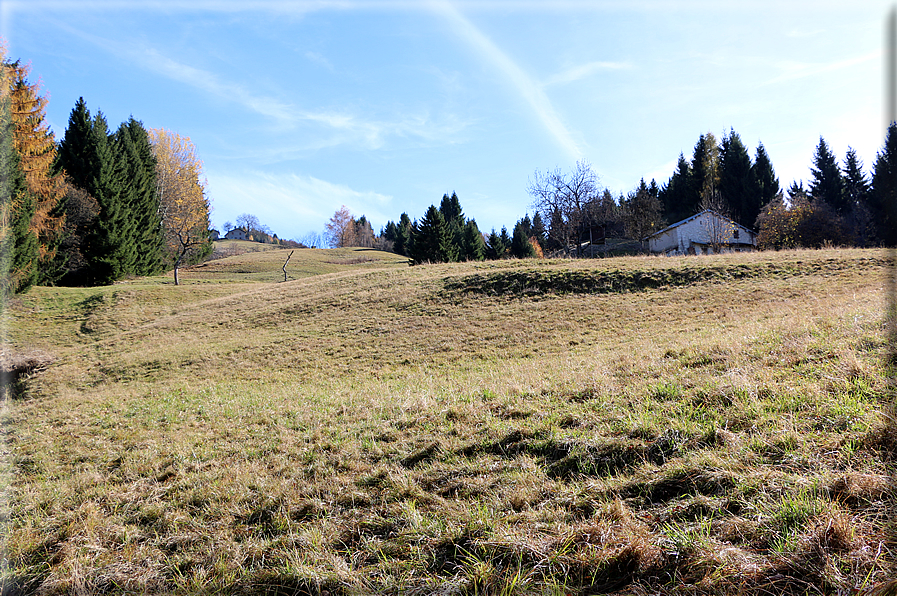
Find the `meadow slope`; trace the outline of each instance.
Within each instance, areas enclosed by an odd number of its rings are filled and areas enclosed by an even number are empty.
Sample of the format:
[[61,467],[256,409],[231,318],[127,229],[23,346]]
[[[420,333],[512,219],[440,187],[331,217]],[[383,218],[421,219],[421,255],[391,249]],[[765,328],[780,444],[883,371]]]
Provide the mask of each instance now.
[[135,279],[104,288],[36,288],[12,301],[6,315],[7,361],[32,355],[40,365],[10,386],[4,412],[4,586],[9,593],[350,594],[857,593],[896,576],[893,473],[897,436],[888,425],[884,279],[888,256],[879,250],[826,250],[680,258],[628,258],[581,261],[510,261],[409,267],[397,256],[368,250],[296,250],[283,283],[280,269],[289,250],[238,254],[184,270],[179,288],[167,278]]

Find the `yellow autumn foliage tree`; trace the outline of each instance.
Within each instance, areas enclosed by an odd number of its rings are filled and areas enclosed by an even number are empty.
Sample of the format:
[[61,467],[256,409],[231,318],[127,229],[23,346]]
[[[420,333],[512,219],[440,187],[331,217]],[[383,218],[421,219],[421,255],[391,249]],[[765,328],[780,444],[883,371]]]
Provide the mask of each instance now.
[[148,130],[156,162],[157,190],[162,218],[163,231],[168,253],[174,263],[174,284],[179,285],[179,269],[185,259],[200,253],[210,245],[209,230],[210,203],[202,170],[202,163],[190,138],[161,128]]
[[[12,62],[8,60],[5,47],[0,40],[0,103],[2,107],[2,119],[4,151],[3,160],[4,181],[0,233],[0,241],[3,247],[4,275],[16,292],[25,289],[35,282],[52,282],[54,278],[52,263],[61,238],[64,221],[62,205],[65,192],[63,173],[54,173],[56,146],[54,136],[45,120],[45,108],[49,99],[40,95],[40,83],[28,83],[29,67],[18,61]],[[13,170],[20,172],[22,183],[14,189],[11,185]]]
[[29,67],[16,62],[11,65],[13,76],[11,95],[11,116],[14,127],[14,147],[19,156],[28,192],[36,198],[36,208],[29,228],[38,238],[41,263],[54,258],[60,234],[64,224],[64,215],[59,208],[65,193],[63,173],[53,174],[56,151],[54,135],[45,120],[45,108],[49,99],[39,95],[40,83],[28,84]]

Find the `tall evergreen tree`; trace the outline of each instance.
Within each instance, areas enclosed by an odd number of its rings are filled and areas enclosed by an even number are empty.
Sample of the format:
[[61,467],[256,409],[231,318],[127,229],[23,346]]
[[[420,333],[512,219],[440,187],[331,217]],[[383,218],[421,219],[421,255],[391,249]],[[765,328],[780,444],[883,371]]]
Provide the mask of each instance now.
[[526,258],[531,258],[536,256],[535,250],[529,239],[524,220],[521,220],[516,223],[511,240],[510,249],[511,255],[519,259]]
[[100,111],[92,119],[82,97],[73,109],[69,119],[69,126],[61,142],[58,157],[58,166],[66,171],[74,185],[84,190],[97,201],[99,212],[95,224],[85,239],[85,245],[82,250],[90,272],[89,284],[109,284],[126,274],[135,261],[133,243],[133,225],[127,210],[128,204],[122,204],[124,172],[110,141],[106,120]]
[[884,147],[878,152],[873,168],[872,177],[872,185],[868,203],[875,220],[878,224],[878,232],[880,240],[888,246],[897,246],[897,184],[894,179],[897,175],[897,123],[892,122],[889,126],[886,135]]
[[720,177],[721,148],[714,134],[709,132],[700,136],[695,146],[691,166],[692,174],[692,190],[690,214],[696,213],[700,208],[701,203],[712,199],[717,194]]
[[454,262],[458,259],[457,249],[453,242],[442,213],[432,204],[428,209],[424,217],[413,229],[412,259],[415,263],[434,262]]
[[504,258],[509,248],[508,244],[504,243],[503,236],[507,237],[507,230],[503,227],[504,235],[497,233],[493,227],[486,243],[486,258],[490,260],[498,260]]
[[694,214],[696,209],[694,202],[694,182],[691,167],[681,152],[676,169],[667,183],[660,189],[658,196],[663,207],[664,216],[668,221],[675,222]]
[[546,234],[545,226],[541,214],[537,211],[534,215],[532,221],[532,235],[541,246],[544,246]]
[[821,137],[814,156],[814,165],[811,169],[812,178],[809,182],[809,192],[814,199],[823,201],[840,214],[846,214],[849,210],[849,206],[845,191],[844,183],[840,169],[833,154],[824,139]]
[[843,178],[847,204],[851,209],[857,206],[865,203],[870,189],[870,185],[867,175],[862,171],[863,165],[855,150],[849,146],[845,159],[843,170]]
[[[759,205],[758,214],[763,207],[776,198],[780,191],[779,179],[776,177],[774,168],[762,142],[757,147],[755,160],[751,168],[752,193],[756,201]],[[748,227],[755,229],[756,215],[753,221]]]
[[440,211],[447,225],[456,224],[460,226],[464,224],[464,216],[457,193],[453,192],[450,198],[447,194],[444,195],[440,205]]
[[16,62],[2,64],[11,79],[10,100],[10,114],[13,127],[13,144],[19,160],[19,166],[25,178],[25,188],[30,197],[26,202],[34,206],[28,229],[38,240],[38,257],[35,267],[37,271],[37,283],[52,283],[58,278],[52,265],[61,239],[64,221],[63,206],[64,200],[63,177],[52,170],[56,154],[56,145],[54,136],[45,119],[45,108],[48,102],[47,97],[39,95],[39,83],[30,84],[27,79],[28,67]]
[[140,122],[132,117],[118,128],[115,135],[115,144],[119,153],[118,159],[123,162],[125,177],[123,185],[126,190],[130,223],[133,233],[132,240],[136,253],[132,272],[137,275],[152,275],[160,273],[164,267],[164,240],[156,184],[156,161],[152,151],[148,133]]
[[412,223],[407,213],[403,212],[396,227],[396,237],[394,241],[394,251],[398,254],[405,256],[410,256],[410,242],[412,226]]
[[752,166],[748,152],[737,133],[730,128],[730,133],[724,136],[720,151],[719,193],[723,204],[728,206],[731,216],[739,223],[747,227],[753,227],[761,207],[759,197],[754,193],[755,189],[752,180]]
[[38,238],[29,225],[37,207],[34,196],[28,192],[25,175],[21,167],[21,161],[13,145],[13,132],[8,124],[9,120],[3,120],[2,129],[2,163],[4,170],[0,186],[3,191],[0,200],[7,219],[7,228],[0,238],[4,271],[0,271],[4,293],[15,293],[24,292],[38,281],[37,261],[39,253]]
[[482,235],[474,219],[468,219],[464,227],[463,238],[463,242],[461,247],[462,259],[468,261],[480,261],[484,259],[486,254],[486,246]]

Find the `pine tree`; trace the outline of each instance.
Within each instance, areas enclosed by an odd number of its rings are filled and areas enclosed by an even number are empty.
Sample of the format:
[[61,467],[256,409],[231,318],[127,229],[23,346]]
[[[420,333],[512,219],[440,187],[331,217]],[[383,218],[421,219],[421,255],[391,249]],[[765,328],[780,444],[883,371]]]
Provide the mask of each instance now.
[[[756,157],[752,166],[751,178],[753,186],[752,193],[760,207],[758,210],[758,215],[763,206],[765,206],[777,197],[781,189],[770,159],[762,143],[757,146]],[[756,223],[756,216],[748,227],[754,228]],[[750,219],[747,216],[745,220]]]
[[892,122],[889,126],[886,135],[884,147],[878,153],[873,167],[872,178],[872,185],[868,203],[874,218],[878,225],[878,234],[881,241],[888,246],[897,246],[897,185],[894,180],[897,175],[897,123]]
[[814,199],[823,201],[840,214],[846,214],[849,210],[849,206],[841,172],[837,164],[835,157],[822,137],[821,137],[814,156],[814,167],[811,168],[812,178],[809,183],[809,192]]
[[752,227],[761,208],[759,197],[755,194],[755,186],[752,180],[752,166],[748,152],[737,133],[730,128],[730,133],[723,138],[720,153],[719,179],[718,188],[723,205],[728,207],[731,215],[737,222],[747,227]]

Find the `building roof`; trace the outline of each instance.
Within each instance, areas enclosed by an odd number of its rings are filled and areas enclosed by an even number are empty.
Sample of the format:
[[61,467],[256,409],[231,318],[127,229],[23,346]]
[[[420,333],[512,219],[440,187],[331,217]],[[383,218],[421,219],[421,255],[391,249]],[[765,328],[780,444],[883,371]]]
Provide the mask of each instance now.
[[740,228],[752,234],[756,234],[754,231],[711,209],[706,209],[698,213],[666,227],[644,238],[646,240],[664,233],[672,229],[682,225],[698,218],[704,214],[709,212],[729,221]]

